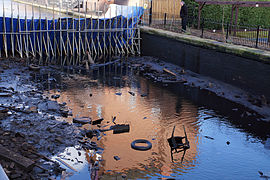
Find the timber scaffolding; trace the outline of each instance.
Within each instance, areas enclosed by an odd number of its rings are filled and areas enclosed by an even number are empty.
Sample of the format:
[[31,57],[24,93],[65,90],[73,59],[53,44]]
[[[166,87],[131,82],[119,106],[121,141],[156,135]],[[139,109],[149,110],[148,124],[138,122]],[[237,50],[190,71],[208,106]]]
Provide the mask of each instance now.
[[95,16],[79,13],[79,17],[61,17],[55,18],[54,6],[50,13],[53,13],[53,18],[49,20],[47,17],[41,19],[41,12],[39,6],[39,17],[35,20],[34,13],[34,8],[32,4],[32,17],[28,19],[27,14],[27,9],[25,4],[25,17],[21,20],[19,5],[18,8],[18,16],[13,18],[13,13],[12,2],[11,5],[11,17],[5,17],[5,5],[3,2],[3,17],[0,17],[0,57],[5,58],[11,57],[42,58],[46,57],[53,58],[72,57],[77,56],[81,61],[86,56],[95,61],[103,59],[104,61],[116,56],[140,55],[140,30],[139,25],[143,11],[142,7],[115,6],[112,13],[112,7],[106,15],[114,13],[114,16],[106,17],[99,14]]

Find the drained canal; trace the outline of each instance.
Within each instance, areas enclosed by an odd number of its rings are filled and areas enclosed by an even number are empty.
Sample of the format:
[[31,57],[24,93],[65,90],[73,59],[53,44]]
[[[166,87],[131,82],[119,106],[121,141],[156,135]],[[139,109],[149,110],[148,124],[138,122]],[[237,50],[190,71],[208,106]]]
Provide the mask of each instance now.
[[[100,125],[84,125],[80,128],[89,130],[98,129],[105,129],[113,125],[112,117],[116,117],[114,123],[119,124],[130,124],[130,132],[115,134],[111,131],[101,132],[99,137],[92,137],[91,141],[97,142],[99,149],[95,151],[84,151],[80,149],[80,153],[73,147],[66,149],[59,157],[78,171],[67,170],[74,173],[69,179],[114,179],[120,178],[135,179],[156,179],[160,178],[191,179],[260,179],[258,171],[262,171],[266,174],[270,172],[270,151],[264,144],[265,140],[270,137],[269,124],[258,120],[256,115],[247,117],[245,113],[251,111],[244,107],[219,97],[212,93],[198,88],[186,86],[180,83],[171,85],[157,83],[138,75],[136,68],[119,64],[98,68],[86,73],[75,69],[64,70],[65,75],[60,75],[54,71],[49,71],[41,75],[37,72],[33,77],[34,82],[47,81],[44,91],[50,96],[59,94],[58,103],[66,103],[72,111],[72,115],[65,120],[71,123],[75,117],[90,117],[94,120],[105,118]],[[175,136],[184,136],[183,126],[184,124],[191,147],[185,151],[171,155],[170,147],[167,141],[171,136],[173,128],[176,125]],[[152,149],[145,151],[138,151],[131,148],[131,142],[136,139],[148,139],[152,144]]]
[[[190,74],[199,80],[195,82],[188,79],[184,79],[171,83],[167,80],[163,82],[156,82],[158,78],[148,78],[155,74],[162,76],[165,72],[153,72],[150,67],[149,73],[144,77],[138,69],[143,65],[134,63],[119,63],[102,66],[86,71],[74,67],[66,66],[62,69],[57,66],[42,67],[40,71],[29,71],[29,67],[17,70],[11,70],[8,75],[9,67],[1,64],[1,90],[8,86],[13,86],[13,90],[17,91],[13,96],[18,102],[27,100],[25,94],[9,78],[20,81],[29,78],[20,74],[26,73],[30,74],[32,85],[27,89],[37,86],[41,93],[34,90],[27,95],[36,95],[38,100],[45,101],[39,93],[48,97],[52,101],[66,106],[69,110],[67,118],[46,112],[41,115],[44,121],[32,123],[32,126],[46,126],[47,121],[56,120],[66,126],[73,124],[85,132],[94,132],[99,135],[91,137],[82,135],[80,141],[84,143],[87,142],[98,147],[85,149],[74,143],[78,139],[69,142],[70,146],[56,153],[52,150],[48,154],[55,154],[51,158],[57,161],[70,173],[62,174],[70,179],[165,179],[261,179],[259,171],[270,177],[270,152],[269,148],[270,124],[261,120],[261,116],[254,112],[258,107],[252,109],[221,97],[220,94],[227,95],[228,91],[213,93],[210,89],[215,89],[217,81],[207,83],[208,89],[196,85],[206,80],[201,76],[211,74],[202,64],[198,73],[206,71],[208,73]],[[174,126],[176,127],[174,136],[184,136],[184,125],[191,148],[184,151],[172,154],[167,139],[171,137]],[[44,132],[35,132],[43,140],[43,136],[48,136],[49,141],[44,141],[50,150],[50,140],[55,140],[61,143],[64,138],[72,139],[71,133],[64,134],[46,127]],[[8,120],[12,119],[11,123],[1,119],[1,127],[17,131],[21,121],[24,122],[25,115],[20,115],[25,111],[12,113]],[[139,151],[131,148],[131,143],[137,139],[147,139],[152,145],[152,149],[145,151]],[[20,12],[20,17],[24,17],[26,12],[27,17],[32,17],[32,7],[19,4],[19,11],[16,10],[18,4],[14,3],[14,17]],[[113,135],[113,131],[104,131],[115,124],[127,124],[130,128],[128,132]],[[90,124],[80,125],[73,122],[74,118],[87,117],[93,121],[103,118],[101,124],[94,125]],[[52,19],[52,14],[33,7],[34,18],[47,16]],[[11,16],[11,5],[9,0],[4,0],[6,16]],[[9,96],[1,100],[1,105],[17,104]],[[35,108],[29,110],[40,113],[42,108],[42,102],[34,102]],[[234,99],[242,99],[241,91],[237,91],[240,95],[233,95]],[[136,60],[147,61],[153,57],[141,57]],[[40,140],[37,149],[42,149],[42,144]],[[25,125],[26,133],[32,128]],[[159,59],[157,64],[167,64]],[[29,115],[30,122],[35,116]],[[62,137],[54,138],[55,134]],[[18,124],[12,128],[12,123]],[[189,85],[183,82],[190,81]],[[22,84],[30,83],[22,81]],[[24,101],[23,106],[28,104]],[[41,134],[45,132],[49,134]]]

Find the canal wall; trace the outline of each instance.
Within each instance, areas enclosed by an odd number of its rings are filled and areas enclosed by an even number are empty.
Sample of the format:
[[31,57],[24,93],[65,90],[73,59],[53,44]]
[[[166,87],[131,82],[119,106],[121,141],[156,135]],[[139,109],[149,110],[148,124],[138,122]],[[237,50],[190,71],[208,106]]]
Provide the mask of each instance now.
[[270,101],[270,52],[262,50],[225,43],[207,39],[203,39],[198,37],[147,27],[141,27],[142,47],[142,55],[147,56],[159,57],[162,60],[175,64],[197,73],[217,79],[235,86],[257,95],[261,96],[265,96],[268,101]]

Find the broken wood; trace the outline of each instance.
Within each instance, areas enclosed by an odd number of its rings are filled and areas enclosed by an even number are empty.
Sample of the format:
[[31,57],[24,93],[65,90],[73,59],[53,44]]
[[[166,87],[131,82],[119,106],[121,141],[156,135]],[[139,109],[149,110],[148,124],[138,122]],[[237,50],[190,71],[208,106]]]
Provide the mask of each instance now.
[[47,161],[49,161],[54,163],[56,162],[43,155],[33,151],[30,150],[28,151],[38,156]]
[[135,96],[135,93],[130,91],[128,93],[132,95],[133,96]]
[[130,131],[130,127],[129,124],[120,124],[112,126],[111,127],[112,131],[113,129],[113,134],[118,134],[128,132]]
[[88,60],[90,64],[95,64],[95,63],[91,56],[89,52],[87,52]]
[[13,95],[10,93],[6,93],[2,92],[1,94],[0,92],[0,97],[9,97]]
[[100,124],[104,119],[102,118],[94,121],[92,121],[92,125]]
[[33,166],[34,166],[35,162],[10,150],[1,145],[0,146],[0,157],[1,157],[8,160],[12,161],[20,166],[24,169],[28,171],[29,169],[30,171]]
[[56,158],[56,160],[60,161],[60,162],[69,168],[76,172],[79,172],[77,170],[64,161],[59,158]]
[[90,124],[91,122],[91,118],[87,117],[82,117],[78,118],[73,118],[73,123],[87,124]]
[[169,70],[165,68],[163,68],[163,71],[171,75],[176,76],[178,76],[176,74]]

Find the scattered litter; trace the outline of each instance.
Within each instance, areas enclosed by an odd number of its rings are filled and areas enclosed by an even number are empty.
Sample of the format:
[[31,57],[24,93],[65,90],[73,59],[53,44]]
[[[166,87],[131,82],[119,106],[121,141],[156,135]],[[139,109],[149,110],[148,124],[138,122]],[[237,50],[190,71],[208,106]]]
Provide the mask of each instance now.
[[132,95],[133,96],[135,96],[135,93],[130,91],[128,93]]
[[122,178],[124,179],[128,177],[127,176],[126,174],[122,174]]
[[147,119],[147,117],[142,118],[145,119]]
[[266,175],[263,175],[265,174],[261,171],[258,171],[258,173],[259,173],[261,178],[268,179],[270,178],[270,176]]
[[116,156],[114,156],[114,158],[116,161],[120,160],[120,157]]
[[141,94],[141,97],[145,97],[149,95],[147,94]]
[[[169,145],[171,148],[171,153],[174,149],[177,153],[177,149],[181,149],[181,151],[187,149],[191,148],[190,147],[189,143],[185,129],[184,125],[183,127],[185,136],[184,137],[180,136],[174,136],[175,126],[174,126],[171,137],[168,139],[167,140],[169,144]],[[185,139],[185,143],[184,144],[183,139]]]
[[56,99],[57,99],[61,96],[58,94],[56,95],[52,95],[51,98]]
[[204,120],[210,119],[214,117],[210,116],[208,117],[204,117]]
[[13,95],[10,93],[0,93],[0,97],[9,97]]
[[92,121],[92,125],[96,125],[101,123],[104,119],[102,118],[94,121]]
[[121,96],[123,94],[121,93],[115,93],[115,95]]
[[29,65],[29,69],[35,71],[39,71],[40,70],[40,66],[39,65],[31,64]]
[[116,123],[115,124],[116,116],[114,116],[112,117],[112,121],[115,125]]
[[209,139],[213,140],[215,139],[209,136],[204,136],[204,137]]
[[113,129],[113,134],[117,134],[129,132],[130,131],[130,127],[129,124],[120,124],[112,126],[111,127],[112,131]]
[[[131,144],[131,148],[135,149],[136,150],[144,151],[148,150],[152,148],[152,143],[147,140],[143,139],[136,139],[138,140],[134,140]],[[146,144],[146,146],[142,146],[136,145],[137,143],[141,144],[143,144],[141,143]]]
[[82,117],[78,118],[73,118],[73,123],[86,124],[90,124],[91,122],[91,118],[87,117]]
[[165,68],[163,68],[163,71],[171,75],[176,76],[178,76],[176,74],[169,70]]
[[64,161],[59,158],[56,158],[56,160],[57,160],[63,164],[67,167],[71,169],[76,172],[79,172],[77,170]]
[[14,162],[24,169],[27,170],[29,170],[34,166],[35,162],[30,159],[20,155],[21,154],[18,154],[8,149],[1,145],[0,146],[0,157]]

